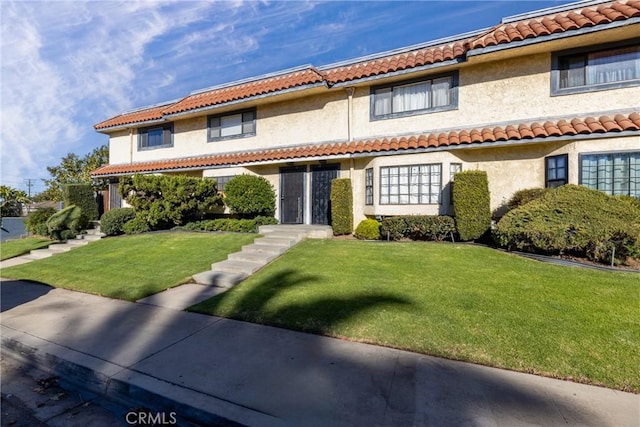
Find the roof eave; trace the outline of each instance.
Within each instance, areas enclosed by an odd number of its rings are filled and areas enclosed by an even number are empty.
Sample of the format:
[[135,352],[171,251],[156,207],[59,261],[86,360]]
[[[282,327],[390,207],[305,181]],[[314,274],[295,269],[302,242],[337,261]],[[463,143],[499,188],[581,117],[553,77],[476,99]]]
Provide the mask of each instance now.
[[612,22],[608,24],[597,25],[589,27],[584,27],[579,29],[550,34],[545,36],[539,36],[517,41],[509,41],[511,42],[481,48],[469,49],[466,55],[468,57],[477,56],[505,50],[543,43],[555,40],[583,35],[611,29],[618,28],[633,24],[640,23],[640,17],[635,17],[624,20]]

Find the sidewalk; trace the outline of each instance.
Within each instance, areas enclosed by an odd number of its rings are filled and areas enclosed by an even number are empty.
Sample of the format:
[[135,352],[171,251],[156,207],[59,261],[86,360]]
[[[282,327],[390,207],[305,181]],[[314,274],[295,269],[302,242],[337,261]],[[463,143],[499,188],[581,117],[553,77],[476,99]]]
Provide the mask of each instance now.
[[2,294],[2,352],[6,355],[31,360],[110,398],[138,404],[168,417],[173,412],[179,420],[192,420],[204,425],[297,426],[403,426],[407,425],[462,426],[639,426],[640,422],[640,396],[612,390],[458,362],[402,351],[142,304],[137,304],[16,281],[2,280],[0,287]]

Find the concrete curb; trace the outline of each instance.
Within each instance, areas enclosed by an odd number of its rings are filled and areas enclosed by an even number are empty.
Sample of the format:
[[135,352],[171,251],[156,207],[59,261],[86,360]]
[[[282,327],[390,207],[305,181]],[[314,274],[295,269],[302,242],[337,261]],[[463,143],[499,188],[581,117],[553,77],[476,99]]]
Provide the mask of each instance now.
[[133,407],[143,407],[154,413],[164,413],[168,417],[170,413],[174,413],[179,425],[187,422],[210,426],[281,426],[285,424],[281,419],[249,408],[172,383],[109,362],[56,344],[13,329],[2,326],[2,355],[36,367],[39,369],[64,378],[67,382],[83,390],[97,395],[120,406]]

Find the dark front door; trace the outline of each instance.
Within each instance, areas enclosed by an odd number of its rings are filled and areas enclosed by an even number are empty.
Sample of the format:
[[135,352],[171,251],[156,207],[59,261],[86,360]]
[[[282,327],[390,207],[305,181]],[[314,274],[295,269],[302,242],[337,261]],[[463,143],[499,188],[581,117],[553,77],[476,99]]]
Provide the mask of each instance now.
[[304,221],[304,179],[306,167],[293,167],[289,168],[280,168],[280,217],[281,223],[288,224],[302,224]]
[[312,224],[319,224],[330,225],[331,221],[331,211],[330,200],[331,184],[332,180],[338,177],[339,164],[330,164],[328,165],[315,165],[311,167],[312,177]]

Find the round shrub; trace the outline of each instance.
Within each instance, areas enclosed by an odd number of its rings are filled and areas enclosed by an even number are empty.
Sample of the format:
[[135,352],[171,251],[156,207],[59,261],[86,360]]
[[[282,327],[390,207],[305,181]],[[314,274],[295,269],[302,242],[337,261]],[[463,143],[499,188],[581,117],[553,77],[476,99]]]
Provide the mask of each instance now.
[[29,214],[25,220],[25,224],[26,228],[30,233],[39,235],[48,236],[48,229],[46,223],[49,218],[56,213],[56,209],[49,207],[41,208],[30,214]]
[[272,186],[266,178],[259,176],[245,174],[236,176],[227,182],[225,186],[225,203],[232,213],[239,215],[246,218],[253,218],[257,216],[273,216],[275,213],[275,192]]
[[100,221],[100,227],[102,232],[109,236],[116,236],[124,233],[124,225],[136,216],[135,212],[133,208],[116,208],[108,211],[103,214]]
[[380,228],[381,224],[377,220],[369,219],[365,219],[359,223],[356,229],[354,234],[356,238],[364,240],[380,240]]
[[123,229],[124,233],[128,235],[133,234],[139,234],[149,232],[150,228],[147,222],[143,218],[136,217],[124,224]]
[[542,197],[509,212],[499,221],[495,230],[495,237],[499,244],[508,248],[540,253],[576,255],[600,262],[609,262],[615,248],[615,258],[623,264],[628,257],[640,259],[640,210],[635,203],[627,199],[609,196],[602,192],[575,185],[566,185],[549,191]]

